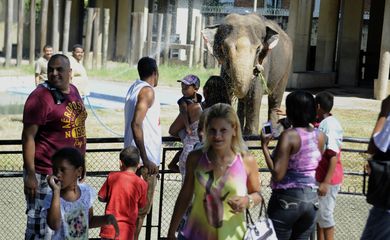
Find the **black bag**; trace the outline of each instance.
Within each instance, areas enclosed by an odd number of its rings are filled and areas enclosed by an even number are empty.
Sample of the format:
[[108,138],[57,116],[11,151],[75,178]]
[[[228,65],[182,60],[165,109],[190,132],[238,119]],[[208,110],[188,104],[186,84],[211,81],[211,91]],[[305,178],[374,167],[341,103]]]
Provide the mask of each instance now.
[[368,188],[366,198],[367,202],[371,204],[376,207],[384,209],[390,209],[390,161],[376,160],[370,160],[368,161],[371,171],[369,177],[368,184]]

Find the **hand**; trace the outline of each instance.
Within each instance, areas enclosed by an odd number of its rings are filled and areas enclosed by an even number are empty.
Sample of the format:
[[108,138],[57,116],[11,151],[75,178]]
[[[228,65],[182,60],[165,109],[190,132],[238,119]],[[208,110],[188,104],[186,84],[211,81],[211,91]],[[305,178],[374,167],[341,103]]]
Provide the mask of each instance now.
[[326,194],[327,194],[329,190],[330,184],[323,182],[321,183],[320,184],[318,190],[318,195],[321,196],[326,196]]
[[239,213],[244,211],[247,207],[249,203],[249,200],[247,196],[234,196],[230,198],[229,198],[228,202],[227,202],[232,209],[231,212],[234,213]]
[[171,231],[168,231],[167,240],[176,240],[177,239],[175,235],[175,232],[172,233]]
[[118,224],[116,219],[114,215],[110,214],[106,216],[108,217],[107,218],[108,224],[113,225],[113,226],[115,229],[115,240],[118,236],[119,237],[120,232]]
[[267,135],[262,132],[261,135],[261,145],[264,146],[268,146],[269,142],[271,141],[273,136],[271,135],[273,134],[267,134]]
[[47,180],[50,187],[53,191],[53,192],[56,191],[60,191],[61,189],[61,183],[56,176],[52,175],[48,176]]
[[147,171],[148,169],[147,174],[151,175],[158,174],[159,169],[158,168],[154,163],[148,160],[149,161],[144,161],[143,163],[143,167],[147,169]]
[[279,116],[286,116],[286,114],[285,110],[283,110],[279,108],[276,109],[276,114]]
[[369,163],[367,161],[364,166],[364,170],[366,171],[368,176],[369,176],[371,172],[371,168]]
[[27,176],[24,181],[24,192],[30,199],[34,199],[35,197],[36,191],[38,186],[38,182],[36,178],[35,173],[28,173]]
[[192,134],[192,130],[190,128],[186,128],[186,131],[187,135],[191,135]]

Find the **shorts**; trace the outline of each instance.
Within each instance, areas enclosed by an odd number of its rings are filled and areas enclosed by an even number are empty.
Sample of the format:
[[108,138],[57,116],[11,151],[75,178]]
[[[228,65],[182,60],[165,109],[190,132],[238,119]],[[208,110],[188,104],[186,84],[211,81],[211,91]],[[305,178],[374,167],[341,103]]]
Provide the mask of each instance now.
[[[51,239],[53,231],[50,229],[46,223],[46,217],[42,213],[43,203],[46,196],[50,190],[47,180],[47,175],[36,173],[36,177],[38,184],[35,197],[33,200],[25,196],[27,206],[26,209],[27,221],[27,225],[25,233],[25,239]],[[26,172],[24,172],[23,178],[26,179]]]
[[340,185],[330,185],[329,192],[324,196],[319,196],[319,208],[317,214],[317,221],[318,225],[322,228],[329,228],[335,226],[334,213],[333,215],[336,204],[336,197],[339,191],[340,187]]

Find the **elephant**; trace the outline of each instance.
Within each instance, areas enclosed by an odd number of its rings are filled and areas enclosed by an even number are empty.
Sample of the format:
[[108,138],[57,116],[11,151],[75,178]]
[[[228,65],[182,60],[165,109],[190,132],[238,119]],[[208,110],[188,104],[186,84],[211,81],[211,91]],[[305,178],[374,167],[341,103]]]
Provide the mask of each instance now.
[[271,121],[273,128],[277,127],[278,116],[276,111],[280,106],[291,71],[293,48],[292,43],[288,35],[279,27],[277,23],[255,14],[242,15],[238,14],[229,14],[222,20],[221,24],[207,27],[201,31],[208,49],[218,61],[221,66],[221,76],[227,84],[231,98],[237,98],[237,112],[244,135],[259,134],[259,118],[261,102],[264,90],[268,92],[268,120]]

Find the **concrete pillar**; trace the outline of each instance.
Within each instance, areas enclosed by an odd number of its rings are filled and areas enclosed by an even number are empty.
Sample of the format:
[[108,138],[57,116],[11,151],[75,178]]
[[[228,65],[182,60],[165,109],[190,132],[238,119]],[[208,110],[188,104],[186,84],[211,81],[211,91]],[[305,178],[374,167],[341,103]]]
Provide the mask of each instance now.
[[365,85],[372,85],[373,80],[377,78],[378,76],[379,63],[381,47],[382,30],[381,26],[383,25],[384,12],[385,6],[385,0],[381,0],[379,1],[375,1],[375,4],[370,4],[370,14],[368,24],[367,45],[365,59],[364,80]]
[[363,6],[364,0],[342,0],[341,13],[340,35],[339,42],[339,67],[338,84],[341,86],[350,86],[354,87],[358,85],[359,77],[359,59],[361,40],[361,30],[362,24]]
[[180,43],[181,44],[186,44],[187,40],[187,35],[188,17],[189,13],[188,8],[188,1],[186,0],[177,0],[177,5],[176,24],[176,31],[175,33],[179,35]]
[[299,72],[306,71],[308,54],[310,43],[311,22],[314,2],[313,0],[297,0],[295,1],[290,1],[289,19],[288,24],[287,33],[291,38],[293,42],[294,55],[293,58],[293,72]]
[[335,52],[337,33],[337,28],[339,8],[339,0],[329,0],[325,1],[320,1],[320,9],[318,25],[317,43],[316,52],[315,70],[322,72],[333,72],[333,65],[335,58]]
[[129,36],[130,38],[130,26],[128,25],[130,21],[129,18],[131,18],[130,10],[131,6],[131,1],[119,1],[118,3],[117,12],[117,17],[116,18],[112,17],[112,19],[116,20],[116,29],[117,27],[116,34],[115,42],[116,48],[116,59],[121,59],[123,60],[127,58],[128,50],[128,42],[130,41]]
[[384,0],[386,1],[385,6],[384,18],[382,30],[381,50],[380,52],[381,56],[385,53],[384,52],[390,51],[390,23],[389,25],[390,19],[390,0]]
[[390,43],[390,25],[388,24],[390,21],[390,0],[384,0],[386,1],[385,6],[384,17],[382,31],[381,49],[380,56],[381,56],[380,60],[378,78],[383,78],[381,82],[380,80],[382,79],[378,79],[378,83],[382,91],[378,91],[381,92],[375,97],[378,99],[383,99],[389,95],[390,93],[388,88],[389,84],[388,80],[389,78],[389,67]]

